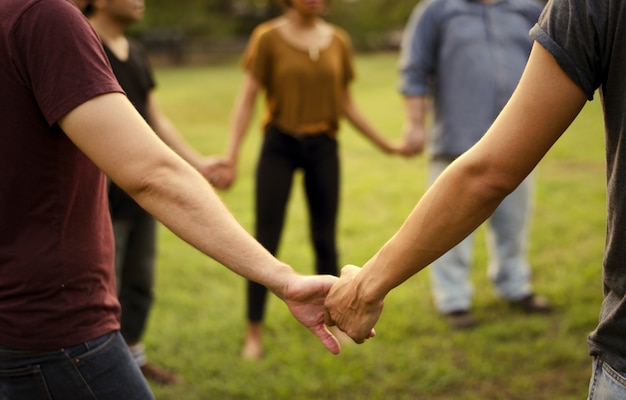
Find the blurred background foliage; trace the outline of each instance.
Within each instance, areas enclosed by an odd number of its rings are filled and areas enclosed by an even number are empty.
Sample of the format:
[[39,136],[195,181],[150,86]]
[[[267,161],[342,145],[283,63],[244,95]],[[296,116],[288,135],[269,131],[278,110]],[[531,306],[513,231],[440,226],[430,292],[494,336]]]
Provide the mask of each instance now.
[[[142,39],[151,51],[168,51],[173,58],[180,62],[185,61],[185,54],[193,50],[223,52],[241,50],[253,28],[260,23],[281,14],[283,9],[279,0],[179,0],[175,2],[168,0],[148,0],[144,20],[133,27],[129,33]],[[397,48],[402,29],[417,1],[413,0],[334,0],[330,2],[329,11],[325,18],[345,29],[350,34],[356,51],[373,51]]]

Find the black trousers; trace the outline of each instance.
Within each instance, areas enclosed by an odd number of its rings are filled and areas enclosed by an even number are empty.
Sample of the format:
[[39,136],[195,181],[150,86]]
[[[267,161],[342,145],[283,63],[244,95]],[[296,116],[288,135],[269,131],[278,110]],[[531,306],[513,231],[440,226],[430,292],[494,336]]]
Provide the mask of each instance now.
[[[269,127],[265,134],[256,172],[255,207],[256,218],[255,237],[268,251],[276,256],[284,224],[285,214],[295,172],[301,169],[304,174],[304,186],[308,207],[310,223],[310,234],[314,250],[316,273],[338,275],[338,259],[336,241],[336,232],[339,196],[339,165],[337,140],[324,133],[312,135],[295,136],[284,133],[273,127]],[[263,319],[267,294],[267,290],[264,286],[248,280],[247,295],[247,316],[249,321],[259,322]]]
[[112,214],[112,222],[115,241],[115,266],[118,297],[122,308],[121,321],[121,333],[128,344],[135,344],[140,342],[143,336],[154,300],[154,291],[157,244],[157,224],[155,218],[140,208],[137,212],[121,217]]

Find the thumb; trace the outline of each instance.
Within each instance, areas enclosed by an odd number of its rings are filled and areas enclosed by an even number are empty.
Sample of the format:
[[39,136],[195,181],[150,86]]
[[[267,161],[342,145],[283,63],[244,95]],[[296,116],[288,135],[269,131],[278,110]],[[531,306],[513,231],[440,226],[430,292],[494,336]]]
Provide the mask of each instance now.
[[322,324],[317,326],[316,328],[312,328],[311,331],[319,338],[322,343],[327,349],[327,350],[336,355],[340,353],[341,348],[339,342],[335,336],[331,334],[329,330]]

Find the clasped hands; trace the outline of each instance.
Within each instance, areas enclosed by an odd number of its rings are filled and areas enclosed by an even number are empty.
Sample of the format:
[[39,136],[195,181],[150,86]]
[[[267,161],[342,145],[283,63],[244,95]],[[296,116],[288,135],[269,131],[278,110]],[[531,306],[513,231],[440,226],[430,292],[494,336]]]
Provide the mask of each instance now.
[[363,343],[366,339],[375,336],[374,326],[382,311],[383,301],[365,302],[363,298],[357,278],[361,269],[351,264],[343,268],[339,278],[329,275],[300,275],[296,274],[286,290],[280,293],[274,293],[284,301],[295,318],[317,336],[327,349],[334,354],[338,354],[340,350],[340,344],[336,337],[329,331],[329,327],[336,326],[347,334],[355,343]]
[[363,294],[362,287],[358,280],[358,276],[362,269],[353,265],[347,265],[342,268],[340,277],[336,281],[331,288],[325,300],[324,305],[326,309],[324,316],[326,326],[336,326],[350,337],[355,342],[359,344],[376,335],[374,327],[382,312],[384,303],[383,299],[366,299]]
[[383,300],[365,301],[357,278],[361,269],[351,264],[343,268],[339,278],[329,275],[295,275],[287,290],[281,293],[276,293],[286,304],[295,318],[317,336],[324,345],[331,353],[336,354],[340,353],[340,344],[336,337],[329,331],[328,327],[336,326],[343,331],[356,343],[363,343],[366,339],[375,336],[374,326],[382,312]]
[[210,182],[216,189],[224,190],[229,188],[234,182],[236,178],[236,168],[234,164],[225,159],[216,157],[211,157],[199,170],[206,180]]

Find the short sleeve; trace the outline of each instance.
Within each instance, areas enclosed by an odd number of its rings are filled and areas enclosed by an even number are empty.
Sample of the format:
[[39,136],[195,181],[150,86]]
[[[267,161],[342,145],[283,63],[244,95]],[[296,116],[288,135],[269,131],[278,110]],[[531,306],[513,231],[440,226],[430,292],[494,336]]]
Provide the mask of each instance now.
[[344,80],[342,83],[346,86],[355,79],[355,71],[353,61],[352,43],[350,38],[348,34],[341,28],[335,27],[335,30],[341,44],[342,52],[342,76]]
[[98,95],[111,92],[123,92],[113,74],[99,39],[86,19],[79,10],[68,2],[41,2],[35,7],[31,7],[16,27],[14,33],[15,37],[13,53],[25,85],[32,88],[33,94],[43,114],[50,125],[79,105]]
[[422,96],[427,94],[429,89],[429,78],[436,68],[436,56],[438,43],[437,39],[439,19],[438,11],[442,4],[434,5],[432,1],[424,0],[414,7],[404,32],[401,45],[401,51],[399,65],[400,78],[399,91],[406,96],[418,95]]
[[601,85],[606,63],[602,59],[601,54],[610,54],[601,46],[606,46],[609,41],[599,38],[605,38],[605,31],[610,23],[601,7],[596,7],[581,0],[550,1],[540,16],[538,23],[530,30],[530,36],[551,53],[564,72],[578,85],[583,89],[589,99],[592,99],[594,91]]
[[263,87],[267,87],[271,79],[271,44],[269,36],[270,34],[267,28],[267,24],[262,24],[253,31],[243,56],[242,63],[243,68],[253,76]]

